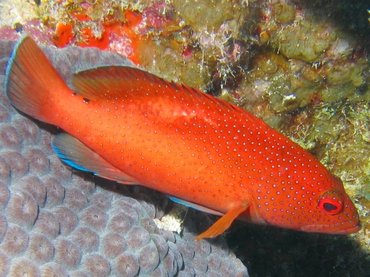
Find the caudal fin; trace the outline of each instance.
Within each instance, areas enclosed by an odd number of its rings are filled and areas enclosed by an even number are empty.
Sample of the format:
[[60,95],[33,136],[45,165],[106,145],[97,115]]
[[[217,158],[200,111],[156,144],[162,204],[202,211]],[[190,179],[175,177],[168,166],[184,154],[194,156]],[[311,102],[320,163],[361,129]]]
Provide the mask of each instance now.
[[13,106],[19,110],[39,120],[50,123],[53,123],[51,119],[51,113],[53,113],[53,101],[55,98],[55,93],[67,87],[66,85],[43,52],[30,37],[23,37],[17,44],[14,49],[7,66],[6,73],[5,90]]

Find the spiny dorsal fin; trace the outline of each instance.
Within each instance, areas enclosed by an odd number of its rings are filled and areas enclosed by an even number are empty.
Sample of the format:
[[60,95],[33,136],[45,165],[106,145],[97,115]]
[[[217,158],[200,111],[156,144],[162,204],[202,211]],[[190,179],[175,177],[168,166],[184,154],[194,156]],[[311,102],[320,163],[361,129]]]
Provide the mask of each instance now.
[[160,85],[166,85],[170,83],[163,79],[152,74],[133,67],[123,66],[103,66],[79,72],[74,74],[72,82],[78,94],[89,99],[98,99],[105,98],[103,99],[116,98],[123,95],[125,91],[138,90],[144,82]]
[[202,103],[205,101],[211,101],[221,107],[232,110],[242,112],[241,109],[227,102],[214,97],[205,93],[198,89],[190,87],[186,85],[167,81],[155,75],[137,68],[125,66],[103,66],[79,72],[75,74],[72,81],[77,93],[86,98],[92,100],[100,99],[109,100],[109,99],[114,100],[120,99],[133,92],[137,95],[147,93],[148,98],[154,96],[158,91],[169,90],[173,90],[180,93],[184,93]]

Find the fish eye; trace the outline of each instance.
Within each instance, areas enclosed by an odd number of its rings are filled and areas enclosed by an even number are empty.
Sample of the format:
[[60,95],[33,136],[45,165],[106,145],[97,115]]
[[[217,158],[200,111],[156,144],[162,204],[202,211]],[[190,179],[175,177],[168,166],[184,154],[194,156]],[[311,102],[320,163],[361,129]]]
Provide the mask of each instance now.
[[322,198],[321,200],[320,198],[319,205],[320,209],[324,210],[326,212],[333,215],[337,214],[341,211],[343,206],[342,203],[342,202],[332,198]]

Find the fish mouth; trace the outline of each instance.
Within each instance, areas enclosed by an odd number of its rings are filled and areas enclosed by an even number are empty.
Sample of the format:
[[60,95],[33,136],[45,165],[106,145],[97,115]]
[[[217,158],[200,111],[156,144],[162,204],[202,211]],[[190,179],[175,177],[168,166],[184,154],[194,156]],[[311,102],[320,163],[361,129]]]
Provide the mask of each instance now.
[[341,226],[337,229],[333,228],[333,225],[308,225],[301,227],[301,230],[307,232],[322,233],[343,235],[350,234],[358,232],[361,228],[361,224],[357,222],[357,225],[354,225],[346,227]]
[[357,225],[350,227],[337,233],[338,234],[350,234],[358,232],[361,228],[361,226],[359,222]]

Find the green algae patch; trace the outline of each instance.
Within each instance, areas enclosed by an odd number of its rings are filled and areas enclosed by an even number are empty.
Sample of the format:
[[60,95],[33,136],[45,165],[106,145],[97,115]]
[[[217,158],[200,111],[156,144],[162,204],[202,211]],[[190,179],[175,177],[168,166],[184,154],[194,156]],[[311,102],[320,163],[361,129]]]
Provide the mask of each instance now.
[[285,3],[276,3],[273,5],[274,15],[275,21],[282,24],[291,23],[294,21],[296,14],[296,9],[291,5],[289,5]]
[[191,26],[193,30],[197,31],[197,32],[202,30],[205,28],[209,31],[217,31],[224,22],[228,20],[237,19],[241,17],[241,12],[240,5],[236,1],[218,0],[205,0],[201,1],[193,0],[189,0],[185,1],[181,0],[173,0],[173,4],[177,12],[184,20],[186,24]]
[[293,5],[289,5],[285,3],[277,3],[272,5],[267,13],[266,17],[270,17],[269,12],[273,15],[270,19],[260,23],[260,36],[261,42],[271,45],[278,52],[288,58],[300,59],[301,61],[312,62],[317,61],[326,51],[337,37],[336,31],[335,33],[328,23],[318,23],[307,17],[296,17],[296,9]]
[[316,26],[304,21],[301,21],[296,24],[282,29],[273,36],[270,41],[274,48],[278,49],[278,51],[288,58],[293,58],[302,60],[308,62],[316,61],[329,47],[331,43],[335,40],[335,34],[330,31],[326,26]]
[[168,80],[172,80],[177,82],[186,84],[193,87],[204,88],[205,84],[209,83],[211,78],[208,65],[201,62],[201,53],[198,51],[186,60],[182,59],[182,49],[181,45],[175,44],[171,44],[170,41],[160,40],[162,41],[149,41],[141,46],[140,52],[140,59],[143,67],[152,72],[160,75]]

